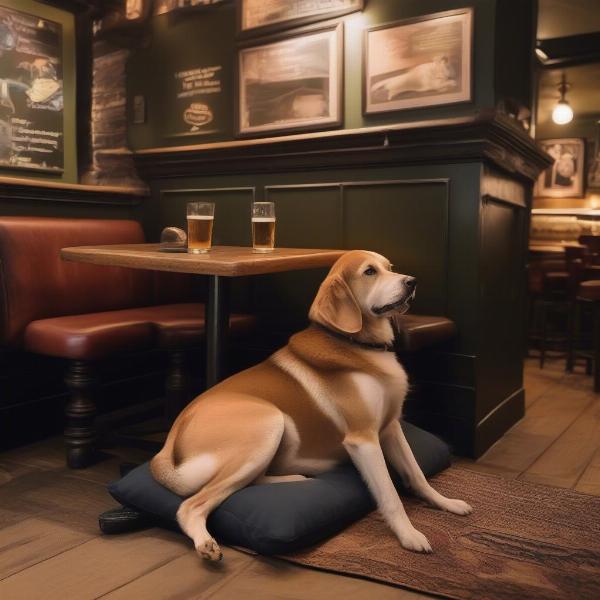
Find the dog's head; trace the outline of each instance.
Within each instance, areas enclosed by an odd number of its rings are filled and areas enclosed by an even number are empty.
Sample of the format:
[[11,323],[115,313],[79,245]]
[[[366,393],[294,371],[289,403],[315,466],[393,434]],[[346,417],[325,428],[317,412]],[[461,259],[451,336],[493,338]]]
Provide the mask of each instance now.
[[330,329],[347,334],[354,334],[360,332],[365,320],[388,318],[398,312],[403,313],[407,311],[416,291],[416,278],[393,272],[391,262],[381,255],[368,251],[356,250],[345,253],[334,265],[321,285],[309,313],[310,320]]

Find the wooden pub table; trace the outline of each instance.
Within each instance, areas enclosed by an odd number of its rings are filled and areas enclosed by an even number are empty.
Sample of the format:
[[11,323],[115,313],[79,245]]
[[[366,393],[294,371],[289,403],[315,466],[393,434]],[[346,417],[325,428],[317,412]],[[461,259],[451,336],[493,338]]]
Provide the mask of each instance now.
[[215,246],[206,254],[171,253],[159,251],[159,244],[131,244],[123,245],[85,246],[61,249],[61,257],[66,260],[102,265],[185,273],[209,276],[209,281],[206,314],[206,387],[214,386],[221,378],[224,351],[229,318],[229,282],[232,277],[246,276],[323,267],[331,266],[345,251],[341,250],[278,248],[266,253],[256,253],[249,247]]

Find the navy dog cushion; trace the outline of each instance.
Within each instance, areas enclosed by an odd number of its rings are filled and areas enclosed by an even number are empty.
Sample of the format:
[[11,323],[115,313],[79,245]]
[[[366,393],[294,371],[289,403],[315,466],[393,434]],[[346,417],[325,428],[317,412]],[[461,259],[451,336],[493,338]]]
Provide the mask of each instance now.
[[[218,541],[231,545],[244,547],[265,555],[293,552],[318,542],[333,535],[372,510],[375,505],[370,493],[352,464],[343,464],[332,470],[305,481],[255,485],[247,487],[233,494],[211,513],[207,525],[210,532]],[[149,469],[149,464],[145,463],[130,472],[120,480],[109,485],[109,492],[118,502],[154,516],[165,522],[176,524],[176,513],[183,499],[154,480]],[[425,475],[429,477],[448,467],[450,463],[449,447],[437,437],[406,422],[402,422],[402,427],[416,459]],[[390,469],[396,488],[405,492],[400,478]]]

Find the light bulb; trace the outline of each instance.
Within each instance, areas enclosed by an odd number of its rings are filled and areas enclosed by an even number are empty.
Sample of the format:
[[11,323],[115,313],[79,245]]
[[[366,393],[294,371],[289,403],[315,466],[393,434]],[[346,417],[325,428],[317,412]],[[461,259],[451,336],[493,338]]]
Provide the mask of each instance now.
[[573,111],[569,104],[564,100],[560,100],[557,104],[554,109],[552,115],[552,120],[557,124],[561,125],[566,124],[572,121],[573,117]]

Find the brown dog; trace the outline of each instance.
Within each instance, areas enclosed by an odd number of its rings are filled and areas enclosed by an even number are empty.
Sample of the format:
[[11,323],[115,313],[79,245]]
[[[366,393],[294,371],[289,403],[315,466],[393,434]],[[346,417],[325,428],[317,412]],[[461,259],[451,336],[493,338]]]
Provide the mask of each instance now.
[[379,509],[405,549],[428,552],[432,549],[426,537],[412,526],[389,476],[385,456],[415,493],[437,508],[464,515],[473,509],[463,501],[445,498],[428,484],[410,449],[398,421],[407,389],[407,377],[393,352],[387,352],[394,338],[390,318],[396,312],[406,312],[417,286],[413,277],[393,273],[388,259],[368,251],[350,251],[339,259],[324,280],[310,310],[311,327],[291,337],[289,344],[258,365],[233,376],[198,396],[177,418],[163,448],[151,463],[152,473],[158,481],[179,495],[187,496],[176,516],[181,527],[193,540],[198,553],[211,561],[222,557],[219,547],[205,527],[209,513],[233,492],[252,483],[295,481],[328,470],[342,461],[353,460],[374,497]]

